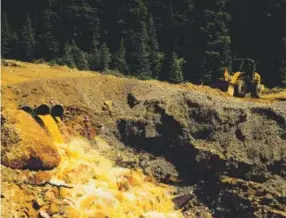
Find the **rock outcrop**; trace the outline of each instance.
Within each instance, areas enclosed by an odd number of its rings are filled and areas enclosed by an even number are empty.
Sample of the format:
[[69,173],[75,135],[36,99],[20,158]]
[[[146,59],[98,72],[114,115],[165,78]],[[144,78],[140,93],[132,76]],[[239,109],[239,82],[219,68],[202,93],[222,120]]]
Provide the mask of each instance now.
[[7,109],[8,110],[2,111],[2,115],[5,119],[1,126],[2,142],[2,147],[1,160],[4,165],[11,168],[16,169],[46,170],[51,169],[57,166],[60,161],[60,157],[58,153],[57,149],[53,143],[51,137],[49,137],[44,129],[27,113],[23,111],[19,110],[15,110]]

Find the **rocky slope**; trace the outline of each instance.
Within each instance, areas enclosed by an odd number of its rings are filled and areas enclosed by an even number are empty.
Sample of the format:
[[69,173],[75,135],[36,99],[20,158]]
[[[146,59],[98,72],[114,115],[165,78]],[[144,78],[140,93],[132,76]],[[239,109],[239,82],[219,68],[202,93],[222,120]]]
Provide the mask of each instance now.
[[[84,119],[89,118],[91,128],[95,129],[97,135],[105,139],[112,147],[112,152],[106,152],[118,165],[130,168],[142,168],[145,173],[164,183],[174,185],[177,189],[177,194],[189,196],[180,206],[186,217],[286,217],[286,102],[270,100],[253,100],[228,97],[224,93],[204,87],[199,87],[191,85],[171,85],[154,81],[143,82],[133,79],[127,79],[97,74],[83,73],[79,76],[69,76],[66,71],[60,77],[52,78],[39,76],[19,81],[13,80],[13,73],[18,74],[24,70],[16,67],[6,68],[7,83],[2,88],[2,102],[3,112],[16,105],[28,104],[32,105],[61,103],[66,110],[64,122],[69,132],[86,136]],[[5,134],[5,122],[2,131],[2,138],[6,144],[2,159],[2,164],[12,167],[3,161],[14,148],[10,142],[11,134]],[[10,179],[9,175],[13,175],[17,172],[2,166],[2,180],[12,185],[14,181]],[[48,68],[56,75],[57,69]],[[11,119],[3,113],[4,119]]]

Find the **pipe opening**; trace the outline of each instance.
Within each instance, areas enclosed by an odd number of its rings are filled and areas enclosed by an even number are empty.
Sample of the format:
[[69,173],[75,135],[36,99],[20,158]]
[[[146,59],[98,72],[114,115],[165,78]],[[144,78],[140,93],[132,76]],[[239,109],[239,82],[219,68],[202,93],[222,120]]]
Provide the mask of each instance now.
[[20,109],[30,114],[34,113],[33,112],[33,110],[30,106],[26,105],[23,105],[25,106],[21,106]]
[[54,105],[51,110],[51,115],[54,117],[60,117],[62,118],[64,114],[64,109],[62,105]]
[[42,105],[41,105],[35,109],[35,114],[38,115],[46,115],[50,114],[50,107],[48,105],[44,104]]
[[41,127],[45,128],[45,124],[44,123],[40,117],[36,115],[35,117],[34,115],[34,119],[39,123]]

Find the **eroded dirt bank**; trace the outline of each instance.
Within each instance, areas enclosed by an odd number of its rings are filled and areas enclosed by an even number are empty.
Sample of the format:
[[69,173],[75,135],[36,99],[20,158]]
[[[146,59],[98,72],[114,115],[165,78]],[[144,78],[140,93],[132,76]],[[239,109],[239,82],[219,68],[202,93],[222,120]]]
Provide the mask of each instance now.
[[[190,200],[183,206],[183,212],[188,217],[282,217],[286,215],[286,102],[244,100],[228,97],[224,94],[180,86],[176,86],[155,82],[143,82],[133,79],[126,79],[95,74],[76,78],[65,77],[53,79],[47,78],[8,84],[2,88],[2,98],[3,112],[14,106],[26,104],[32,105],[61,103],[65,109],[64,124],[69,133],[87,136],[84,121],[88,116],[91,128],[95,129],[97,135],[106,140],[111,147],[109,151],[102,149],[106,156],[112,159],[120,166],[130,168],[141,168],[145,174],[155,178],[159,181],[177,187],[176,194],[181,195],[186,194]],[[2,165],[2,182],[6,185],[17,185],[20,190],[28,191],[33,199],[33,191],[29,188],[21,188],[26,185],[17,178],[19,174],[29,176],[34,173],[29,170],[12,170]],[[1,198],[5,200],[5,191],[3,186]],[[91,142],[96,148],[96,142],[91,138]],[[9,142],[5,148],[9,152]],[[6,134],[4,138],[9,139],[10,135]],[[25,204],[20,200],[18,204]]]

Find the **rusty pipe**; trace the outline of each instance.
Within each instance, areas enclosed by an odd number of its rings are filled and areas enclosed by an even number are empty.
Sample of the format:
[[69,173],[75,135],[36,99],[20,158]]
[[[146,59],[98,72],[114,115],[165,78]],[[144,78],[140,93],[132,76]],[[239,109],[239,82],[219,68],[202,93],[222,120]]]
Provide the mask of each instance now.
[[49,106],[45,104],[43,104],[35,108],[35,115],[46,115],[50,114],[51,110]]
[[58,117],[62,118],[64,114],[64,109],[62,105],[58,104],[56,105],[54,105],[51,109],[51,115],[54,117]]
[[32,107],[31,107],[28,105],[24,105],[20,107],[20,109],[32,115],[33,111]]

